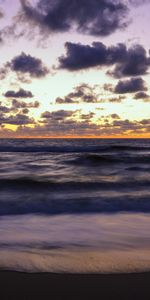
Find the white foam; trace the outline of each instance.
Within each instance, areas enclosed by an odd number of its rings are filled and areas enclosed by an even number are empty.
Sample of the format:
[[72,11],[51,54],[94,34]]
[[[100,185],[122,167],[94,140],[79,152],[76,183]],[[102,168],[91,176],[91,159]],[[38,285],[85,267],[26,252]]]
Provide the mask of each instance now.
[[117,214],[115,215],[73,215],[50,217],[32,215],[28,216],[4,217],[0,218],[0,268],[7,269],[31,272],[53,272],[88,273],[112,273],[150,271],[150,214]]

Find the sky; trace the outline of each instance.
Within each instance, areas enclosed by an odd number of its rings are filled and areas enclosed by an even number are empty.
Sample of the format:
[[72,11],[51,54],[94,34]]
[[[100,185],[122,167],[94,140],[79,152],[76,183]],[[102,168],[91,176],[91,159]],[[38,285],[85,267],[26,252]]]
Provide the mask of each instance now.
[[13,138],[18,137],[70,137],[135,138],[150,137],[150,49],[149,30],[150,20],[149,16],[150,8],[150,0],[36,0],[0,0],[0,45],[1,51],[0,74],[1,85],[0,112],[0,138],[7,137]]

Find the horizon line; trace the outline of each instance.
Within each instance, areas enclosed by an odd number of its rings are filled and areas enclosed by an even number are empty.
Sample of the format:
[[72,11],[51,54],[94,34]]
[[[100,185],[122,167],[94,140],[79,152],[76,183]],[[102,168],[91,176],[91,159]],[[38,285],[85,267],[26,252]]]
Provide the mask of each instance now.
[[21,136],[15,137],[17,136],[12,137],[8,136],[9,137],[4,136],[6,137],[1,136],[3,137],[0,137],[0,139],[150,139],[150,136],[144,136],[146,137],[140,136],[116,136],[118,137],[114,136],[46,136],[48,137],[44,136],[45,137],[41,136]]

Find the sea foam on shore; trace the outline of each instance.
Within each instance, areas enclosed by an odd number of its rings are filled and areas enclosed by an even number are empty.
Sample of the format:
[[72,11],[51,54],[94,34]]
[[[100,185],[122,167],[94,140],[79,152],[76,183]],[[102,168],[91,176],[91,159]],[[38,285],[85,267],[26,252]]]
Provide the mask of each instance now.
[[25,216],[1,217],[0,222],[0,269],[16,270],[30,272],[48,272],[87,273],[120,273],[150,271],[150,233],[149,228],[150,222],[150,218],[149,214],[100,214],[89,215],[71,215],[49,216],[31,215]]

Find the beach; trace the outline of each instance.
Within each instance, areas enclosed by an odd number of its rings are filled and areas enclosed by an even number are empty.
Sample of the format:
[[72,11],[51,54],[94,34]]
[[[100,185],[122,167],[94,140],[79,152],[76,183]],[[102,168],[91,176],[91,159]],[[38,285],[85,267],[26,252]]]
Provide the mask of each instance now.
[[93,300],[99,299],[106,300],[110,299],[123,300],[150,300],[150,273],[121,274],[70,274],[34,273],[31,274],[15,272],[5,271],[0,271],[0,300],[33,300],[35,299],[46,300],[50,299],[55,300],[61,300],[65,299],[72,300],[80,300],[89,299]]

